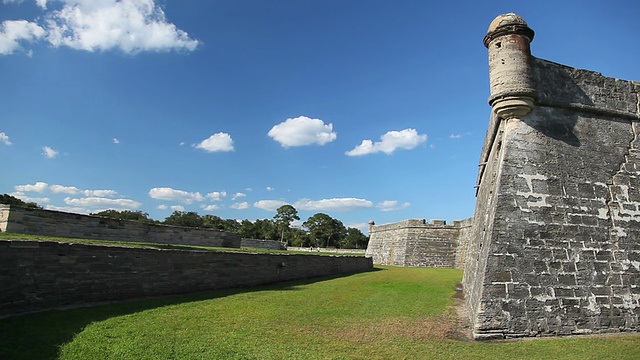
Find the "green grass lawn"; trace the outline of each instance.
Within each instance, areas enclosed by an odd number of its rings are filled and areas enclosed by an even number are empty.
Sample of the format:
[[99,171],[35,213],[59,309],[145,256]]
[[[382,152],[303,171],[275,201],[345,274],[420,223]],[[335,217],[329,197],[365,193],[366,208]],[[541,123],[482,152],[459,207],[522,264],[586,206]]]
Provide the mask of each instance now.
[[461,279],[462,271],[449,269],[383,267],[371,272],[347,276],[295,282],[247,289],[235,289],[94,307],[40,313],[0,320],[0,359],[306,359],[577,359],[640,359],[640,335],[627,335],[546,339],[500,342],[479,342],[459,340],[455,312],[453,306],[454,284]]
[[364,256],[364,254],[357,254],[349,253],[345,254],[327,251],[328,252],[318,252],[283,250],[279,250],[249,247],[233,248],[190,245],[169,244],[146,242],[138,242],[77,238],[62,237],[0,232],[0,240],[12,240],[49,241],[81,244],[111,246],[134,247],[155,248],[173,250],[207,250],[214,251],[237,252],[277,253],[286,254],[318,255],[345,256]]

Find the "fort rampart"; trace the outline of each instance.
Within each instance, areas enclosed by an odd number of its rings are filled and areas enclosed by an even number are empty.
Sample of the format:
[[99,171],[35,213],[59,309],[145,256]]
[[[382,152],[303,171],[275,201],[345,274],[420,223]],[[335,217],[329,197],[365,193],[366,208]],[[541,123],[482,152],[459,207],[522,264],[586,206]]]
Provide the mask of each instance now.
[[0,317],[47,309],[165,295],[188,293],[218,289],[251,286],[306,278],[362,272],[373,269],[371,259],[360,256],[326,256],[205,251],[201,250],[172,250],[76,244],[45,241],[20,241],[0,240]]
[[369,232],[370,238],[365,256],[371,257],[375,264],[403,266],[430,267],[461,268],[464,256],[461,251],[466,247],[461,245],[467,241],[468,229],[471,225],[471,219],[460,221],[455,221],[449,224],[442,220],[432,220],[428,223],[423,219],[408,219],[395,223],[380,225],[371,225]]
[[0,232],[6,232],[36,235],[123,241],[206,246],[237,248],[241,248],[241,234],[227,232],[214,229],[179,227],[133,221],[70,213],[5,205],[0,204]]
[[522,18],[515,14],[504,14],[492,21],[484,43],[489,52],[492,115],[481,156],[476,207],[471,240],[467,243],[464,280],[465,295],[475,337],[479,339],[530,336],[548,336],[633,331],[640,330],[640,99],[640,83],[607,77],[597,72],[573,68],[533,57],[528,49],[534,33]]

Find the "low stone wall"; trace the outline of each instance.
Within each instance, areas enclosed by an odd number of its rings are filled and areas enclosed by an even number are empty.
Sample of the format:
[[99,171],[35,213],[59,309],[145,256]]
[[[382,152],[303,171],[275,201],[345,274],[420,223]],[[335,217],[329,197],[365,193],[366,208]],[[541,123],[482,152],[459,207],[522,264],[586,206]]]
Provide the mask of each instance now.
[[270,240],[250,239],[243,238],[241,241],[241,247],[248,247],[264,249],[277,250],[287,250],[286,245],[279,241]]
[[287,246],[287,250],[293,251],[308,252],[317,252],[342,254],[359,255],[364,255],[366,251],[365,249],[344,249],[328,248],[306,247],[297,247]]
[[24,241],[0,240],[0,317],[55,308],[164,295],[188,293],[225,288],[252,286],[306,278],[370,271],[373,266],[370,258],[351,256],[320,256],[293,254],[254,254],[235,252],[219,252],[199,250],[169,250],[90,245],[41,241]]
[[133,221],[38,209],[25,208],[12,205],[0,205],[0,232],[5,232],[37,235],[121,241],[162,243],[167,244],[194,245],[237,248],[241,248],[241,234],[222,231],[216,229],[192,228],[162,225]]
[[455,221],[448,225],[444,220],[432,220],[428,225],[424,219],[408,219],[395,223],[370,226],[370,239],[365,255],[372,258],[375,264],[403,266],[428,267],[462,268],[463,249],[460,245],[463,241],[460,236],[462,231],[466,239],[468,233],[467,228],[471,227],[471,220]]

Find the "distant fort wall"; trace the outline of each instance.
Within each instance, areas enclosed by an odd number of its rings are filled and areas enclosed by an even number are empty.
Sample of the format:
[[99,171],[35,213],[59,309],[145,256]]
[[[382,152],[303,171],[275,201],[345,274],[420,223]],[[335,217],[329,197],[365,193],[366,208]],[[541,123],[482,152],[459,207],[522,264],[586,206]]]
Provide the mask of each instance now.
[[[239,248],[241,247],[241,234],[222,231],[216,229],[192,228],[164,225],[78,214],[39,209],[25,208],[17,206],[0,204],[0,232],[18,233],[34,235],[53,236],[106,240],[188,245]],[[266,246],[264,242],[258,245]]]
[[217,289],[252,286],[292,280],[369,271],[373,268],[371,259],[360,256],[320,256],[300,254],[266,254],[196,250],[173,250],[92,245],[39,241],[0,240],[0,317],[42,310],[166,295],[190,293]]
[[471,219],[455,221],[448,225],[444,220],[432,220],[428,223],[423,219],[408,219],[395,223],[380,225],[372,225],[369,230],[370,238],[365,256],[372,257],[374,264],[403,266],[426,267],[461,268],[464,257],[463,250],[467,241],[468,230],[471,225]]
[[265,249],[274,250],[287,250],[287,246],[283,243],[279,241],[274,240],[270,240],[252,239],[242,238],[241,243],[241,247],[248,247]]

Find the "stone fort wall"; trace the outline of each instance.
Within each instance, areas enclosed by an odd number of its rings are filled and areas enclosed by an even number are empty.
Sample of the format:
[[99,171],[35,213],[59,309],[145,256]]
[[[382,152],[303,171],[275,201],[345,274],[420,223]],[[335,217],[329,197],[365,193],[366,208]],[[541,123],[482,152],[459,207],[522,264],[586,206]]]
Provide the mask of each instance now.
[[456,221],[449,224],[442,220],[432,220],[428,223],[423,219],[408,219],[395,223],[380,225],[372,225],[369,230],[370,238],[365,255],[372,258],[375,264],[403,266],[430,267],[461,268],[464,257],[463,251],[467,247],[460,245],[467,243],[471,219]]
[[76,244],[45,241],[22,241],[0,240],[0,317],[48,309],[165,295],[189,293],[226,288],[252,286],[292,280],[369,271],[372,267],[371,259],[360,256],[325,256],[282,254],[254,254],[235,252],[217,252],[200,250],[169,250]]
[[[162,225],[132,221],[46,210],[19,207],[0,204],[0,232],[5,232],[26,234],[107,240],[189,245],[241,248],[241,234],[222,231],[215,229],[192,228]],[[256,245],[267,246],[264,242]]]
[[530,56],[529,45],[534,33],[523,20],[514,13],[498,16],[490,26],[485,42],[489,52],[492,115],[481,156],[476,209],[471,235],[465,251],[464,284],[466,301],[476,339],[584,334],[640,330],[640,123],[640,83],[606,77],[596,72],[573,68]]

